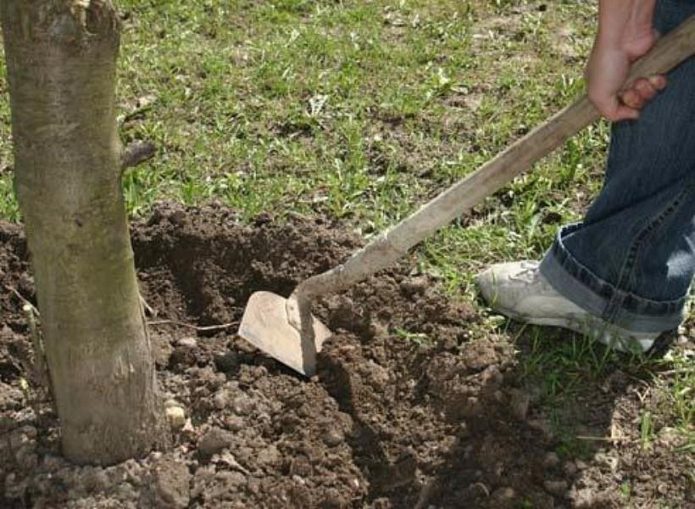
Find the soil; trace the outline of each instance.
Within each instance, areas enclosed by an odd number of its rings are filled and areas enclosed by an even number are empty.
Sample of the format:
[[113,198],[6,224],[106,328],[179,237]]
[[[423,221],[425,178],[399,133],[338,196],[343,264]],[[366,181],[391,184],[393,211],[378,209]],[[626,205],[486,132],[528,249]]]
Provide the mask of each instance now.
[[526,354],[524,340],[513,344],[507,335],[481,335],[480,318],[471,304],[453,301],[433,278],[415,271],[413,259],[367,280],[344,293],[316,303],[315,312],[335,333],[320,355],[318,376],[306,380],[253,348],[234,334],[248,296],[256,290],[268,290],[287,296],[301,279],[342,262],[361,242],[342,226],[321,219],[296,217],[281,223],[264,213],[251,225],[241,224],[234,212],[221,207],[187,208],[162,203],[148,221],[133,225],[132,239],[143,296],[147,304],[160,384],[169,408],[185,412],[184,420],[173,423],[174,447],[110,467],[75,466],[60,457],[58,424],[34,366],[26,304],[36,302],[21,226],[0,224],[0,271],[2,318],[0,331],[0,507],[138,508],[355,507],[387,508],[622,507],[687,506],[695,501],[692,454],[674,452],[680,439],[665,427],[650,448],[640,447],[637,419],[645,405],[641,383],[615,368],[567,409],[587,436],[596,437],[580,455],[564,448],[552,425],[553,416],[544,414],[533,388],[522,382],[519,359]]

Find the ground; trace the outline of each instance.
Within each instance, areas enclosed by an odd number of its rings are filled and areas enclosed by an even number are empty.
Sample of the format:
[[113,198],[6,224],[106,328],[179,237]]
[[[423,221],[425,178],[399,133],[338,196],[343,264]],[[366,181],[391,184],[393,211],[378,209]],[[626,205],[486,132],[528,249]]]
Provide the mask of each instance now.
[[[436,279],[413,268],[414,257],[342,294],[317,302],[315,312],[335,333],[320,355],[318,375],[309,381],[263,355],[234,334],[249,293],[263,288],[286,296],[301,279],[343,261],[362,241],[331,220],[294,217],[281,224],[266,215],[247,225],[224,206],[189,209],[170,204],[158,207],[148,221],[133,228],[133,242],[161,384],[169,405],[185,409],[186,421],[174,426],[175,448],[108,468],[71,466],[59,456],[57,419],[43,396],[26,385],[32,381],[31,335],[24,306],[35,299],[20,226],[1,225],[0,272],[4,289],[0,358],[1,471],[5,489],[2,507],[443,507],[684,507],[694,497],[692,444],[676,430],[665,425],[664,403],[650,391],[643,372],[634,362],[621,365],[598,346],[560,332],[538,344],[531,334],[489,334],[482,325],[482,318],[470,303],[450,298]],[[586,385],[575,389],[571,405],[547,408],[545,381],[529,374],[532,364],[557,351],[556,341],[573,350],[589,349],[604,364],[575,365],[575,371],[597,370]],[[646,431],[639,418],[647,410],[654,418]],[[693,347],[682,337],[677,350]]]
[[[260,354],[233,334],[249,293],[268,289],[286,296],[301,279],[338,263],[373,235],[473,169],[582,92],[581,65],[590,47],[595,6],[590,2],[381,0],[365,1],[248,0],[175,2],[121,1],[124,32],[119,75],[119,128],[125,142],[148,141],[157,148],[152,160],[125,173],[124,190],[133,225],[133,246],[160,377],[170,411],[185,412],[175,429],[174,449],[106,468],[72,466],[59,457],[57,425],[32,354],[34,288],[11,183],[13,175],[7,95],[0,105],[0,216],[14,222],[0,226],[1,327],[0,332],[0,479],[3,483],[1,507],[493,507],[687,507],[695,502],[693,320],[668,338],[674,343],[667,353],[644,359],[621,356],[574,334],[517,325],[489,312],[477,298],[471,277],[490,262],[542,256],[559,224],[577,219],[599,187],[608,129],[605,123],[597,124],[409,254],[399,266],[316,304],[314,311],[336,333],[321,355],[318,376],[308,381]],[[0,91],[5,93],[4,66],[0,66]]]

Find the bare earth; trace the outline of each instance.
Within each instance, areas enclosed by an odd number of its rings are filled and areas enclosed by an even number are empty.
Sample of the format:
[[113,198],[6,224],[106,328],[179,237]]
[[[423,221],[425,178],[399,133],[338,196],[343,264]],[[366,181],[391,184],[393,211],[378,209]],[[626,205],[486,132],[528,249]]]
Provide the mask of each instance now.
[[[319,375],[308,381],[254,350],[235,335],[236,325],[210,331],[189,328],[238,323],[249,294],[260,289],[287,295],[301,279],[337,264],[359,246],[359,240],[339,226],[318,219],[296,218],[283,225],[261,215],[252,227],[239,224],[233,212],[219,207],[188,209],[162,204],[147,222],[134,225],[132,236],[143,296],[154,313],[149,316],[161,387],[172,404],[182,405],[190,421],[175,433],[175,448],[107,468],[69,465],[59,454],[57,420],[42,391],[36,389],[27,317],[20,296],[35,303],[32,279],[27,272],[27,251],[20,226],[0,224],[0,271],[2,318],[0,333],[0,507],[145,508],[350,507],[397,508],[544,508],[695,507],[695,490],[689,473],[695,469],[692,453],[678,452],[680,438],[662,429],[649,449],[639,444],[640,381],[614,367],[595,387],[586,387],[569,412],[588,441],[581,457],[560,447],[549,417],[540,410],[533,387],[520,383],[519,358],[525,355],[524,338],[513,346],[508,336],[480,337],[474,333],[479,318],[472,306],[448,298],[435,280],[415,272],[413,260],[317,304],[315,311],[335,333],[321,356]],[[628,503],[621,486],[628,480],[632,487]]]

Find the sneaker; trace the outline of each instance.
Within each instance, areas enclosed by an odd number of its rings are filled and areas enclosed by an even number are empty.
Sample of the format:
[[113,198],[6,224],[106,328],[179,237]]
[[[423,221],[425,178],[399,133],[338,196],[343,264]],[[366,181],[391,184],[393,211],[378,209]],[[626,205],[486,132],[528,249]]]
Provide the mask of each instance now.
[[537,261],[521,261],[494,265],[477,276],[476,282],[484,299],[492,309],[504,315],[519,321],[536,325],[561,327],[593,338],[610,347],[620,351],[641,353],[649,350],[659,333],[646,333],[627,330],[595,317],[557,292],[542,275]]

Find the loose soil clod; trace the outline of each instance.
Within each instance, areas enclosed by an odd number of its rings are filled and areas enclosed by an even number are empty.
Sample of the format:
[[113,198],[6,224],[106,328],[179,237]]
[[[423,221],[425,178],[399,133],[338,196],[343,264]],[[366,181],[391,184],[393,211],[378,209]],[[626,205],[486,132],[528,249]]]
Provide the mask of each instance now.
[[[412,274],[409,262],[316,304],[315,313],[336,332],[320,356],[318,377],[306,380],[256,351],[228,329],[195,330],[180,323],[203,327],[238,322],[249,294],[261,289],[287,295],[301,279],[343,261],[360,243],[337,225],[297,217],[282,225],[265,215],[252,226],[240,225],[233,212],[217,207],[188,209],[162,204],[147,222],[134,225],[132,238],[143,295],[162,323],[151,330],[161,387],[176,415],[175,448],[107,468],[71,466],[59,457],[56,418],[40,392],[22,385],[32,372],[31,344],[22,300],[12,291],[0,295],[3,317],[0,333],[0,479],[4,484],[1,507],[300,507],[440,507],[444,508],[557,507],[624,507],[615,481],[658,469],[658,483],[647,476],[639,485],[644,501],[666,489],[668,500],[687,501],[687,460],[682,456],[666,466],[656,450],[646,455],[625,445],[620,451],[578,459],[556,448],[559,444],[528,390],[519,384],[514,350],[505,337],[475,337],[477,315],[467,303],[451,301],[430,277]],[[0,225],[0,284],[14,288],[25,299],[35,302],[21,227],[6,224]],[[606,432],[606,418],[626,392],[626,382],[610,385],[597,401],[588,426],[591,433]]]

